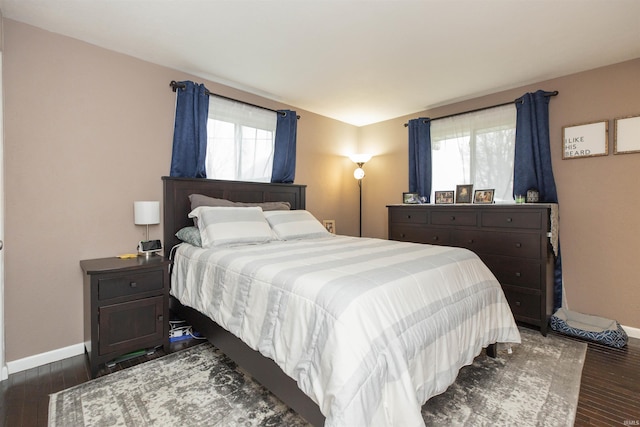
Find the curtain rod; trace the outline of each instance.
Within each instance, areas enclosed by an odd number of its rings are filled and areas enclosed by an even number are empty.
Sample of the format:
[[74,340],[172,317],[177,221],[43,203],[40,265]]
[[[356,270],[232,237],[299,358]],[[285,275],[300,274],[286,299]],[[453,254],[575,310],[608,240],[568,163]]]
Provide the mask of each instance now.
[[[517,103],[523,103],[523,97],[520,97],[511,102],[507,102],[490,106],[466,111],[447,115],[431,119],[431,118],[424,119],[426,121],[430,121],[447,118],[453,117],[465,114],[477,112],[489,109],[494,108],[500,107]],[[547,92],[543,95],[549,97],[558,95],[559,91],[554,91],[552,92]],[[408,127],[408,123],[404,123],[404,127]]]
[[[205,89],[205,94],[208,96],[214,96],[231,101],[241,103],[249,106],[266,110],[274,112],[279,114],[286,115],[286,113],[280,111],[265,107],[242,101],[221,95],[210,92],[208,89]],[[171,80],[170,85],[174,93],[179,89],[184,89],[187,85],[183,84]],[[299,115],[296,115],[297,119],[301,119]]]

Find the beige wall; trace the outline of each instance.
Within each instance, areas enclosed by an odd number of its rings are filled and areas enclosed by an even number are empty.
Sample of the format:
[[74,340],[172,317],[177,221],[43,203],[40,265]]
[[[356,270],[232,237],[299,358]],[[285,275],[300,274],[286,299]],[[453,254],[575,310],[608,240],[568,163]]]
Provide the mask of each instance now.
[[[161,176],[169,174],[173,128],[175,97],[169,86],[171,80],[203,80],[10,20],[4,20],[5,158],[6,213],[5,252],[6,360],[11,361],[82,342],[82,277],[79,260],[134,252],[138,240],[144,237],[145,228],[133,225],[133,200],[161,200]],[[358,128],[297,109],[301,116],[298,129],[297,183],[307,184],[308,209],[321,219],[336,219],[338,231],[357,233],[357,189],[341,178],[350,173],[351,163],[341,155],[355,151]],[[209,82],[205,82],[210,91],[272,108],[288,107]],[[161,238],[161,226],[150,226],[150,237]]]
[[[549,91],[558,90],[560,94],[550,100],[550,129],[553,167],[560,205],[560,227],[564,280],[569,308],[580,312],[612,318],[627,326],[640,328],[640,277],[637,272],[640,249],[640,222],[637,218],[640,211],[640,191],[638,187],[640,176],[640,154],[613,155],[614,118],[640,114],[640,59],[551,80],[463,102],[368,126],[360,129],[360,151],[370,151],[376,156],[366,166],[367,174],[364,190],[365,214],[363,232],[366,236],[387,237],[387,215],[385,204],[400,203],[402,191],[408,191],[407,130],[403,125],[409,119],[419,117],[436,117],[511,101],[526,93],[540,89]],[[562,160],[562,126],[603,120],[609,120],[609,156]]]
[[[170,80],[204,80],[175,71],[6,19],[4,25],[5,159],[5,298],[6,360],[11,361],[82,342],[82,277],[78,260],[135,251],[136,242],[144,236],[144,228],[133,225],[133,200],[161,200],[161,177],[169,172],[175,95],[169,88]],[[562,243],[569,302],[572,309],[613,317],[630,326],[640,327],[638,286],[632,270],[637,253],[638,225],[631,220],[637,210],[636,185],[640,154],[564,161],[560,157],[560,129],[564,125],[634,114],[640,94],[636,77],[640,73],[639,60],[429,111],[431,117],[511,100],[536,88],[561,91],[551,102],[551,126],[555,173],[562,207]],[[386,238],[386,203],[397,203],[407,184],[406,120],[424,113],[359,128],[291,107],[299,113],[296,183],[307,184],[307,208],[320,219],[335,219],[338,233],[356,235],[358,230],[358,187],[352,176],[354,165],[345,156],[356,151],[371,151],[376,157],[365,166],[367,173],[363,188],[363,235]],[[290,107],[205,81],[210,91],[272,108]],[[161,226],[150,227],[151,237],[161,238]]]

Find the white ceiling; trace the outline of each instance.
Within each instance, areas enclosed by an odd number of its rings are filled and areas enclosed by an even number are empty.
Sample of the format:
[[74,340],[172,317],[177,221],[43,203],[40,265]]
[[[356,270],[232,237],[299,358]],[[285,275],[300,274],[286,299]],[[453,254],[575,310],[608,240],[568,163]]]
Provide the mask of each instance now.
[[198,76],[306,110],[359,126],[414,113],[434,107],[581,71],[640,57],[640,0],[246,0],[0,0],[0,9],[5,17]]

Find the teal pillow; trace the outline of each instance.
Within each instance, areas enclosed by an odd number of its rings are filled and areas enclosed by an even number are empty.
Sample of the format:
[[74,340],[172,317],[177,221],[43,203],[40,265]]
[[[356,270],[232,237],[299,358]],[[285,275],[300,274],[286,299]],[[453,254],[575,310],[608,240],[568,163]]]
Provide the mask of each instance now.
[[188,243],[194,246],[198,247],[202,247],[202,243],[199,229],[194,226],[190,226],[180,229],[175,235],[183,242]]

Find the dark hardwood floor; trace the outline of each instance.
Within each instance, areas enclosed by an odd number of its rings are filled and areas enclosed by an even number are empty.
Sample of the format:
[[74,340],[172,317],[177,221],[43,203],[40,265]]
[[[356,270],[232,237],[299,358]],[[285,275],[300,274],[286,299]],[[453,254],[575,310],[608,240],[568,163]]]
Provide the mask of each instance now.
[[[640,425],[640,339],[630,339],[628,345],[622,349],[615,349],[597,344],[589,343],[583,372],[575,425],[580,426],[593,426]],[[0,383],[0,417],[3,426],[47,426],[49,394],[62,390],[87,381],[88,377],[84,354],[10,375],[8,379]],[[165,355],[162,349],[151,355],[146,355],[117,364],[114,368],[101,370],[98,376],[119,370]],[[171,344],[169,352],[174,352],[201,342],[197,340],[184,340]]]

